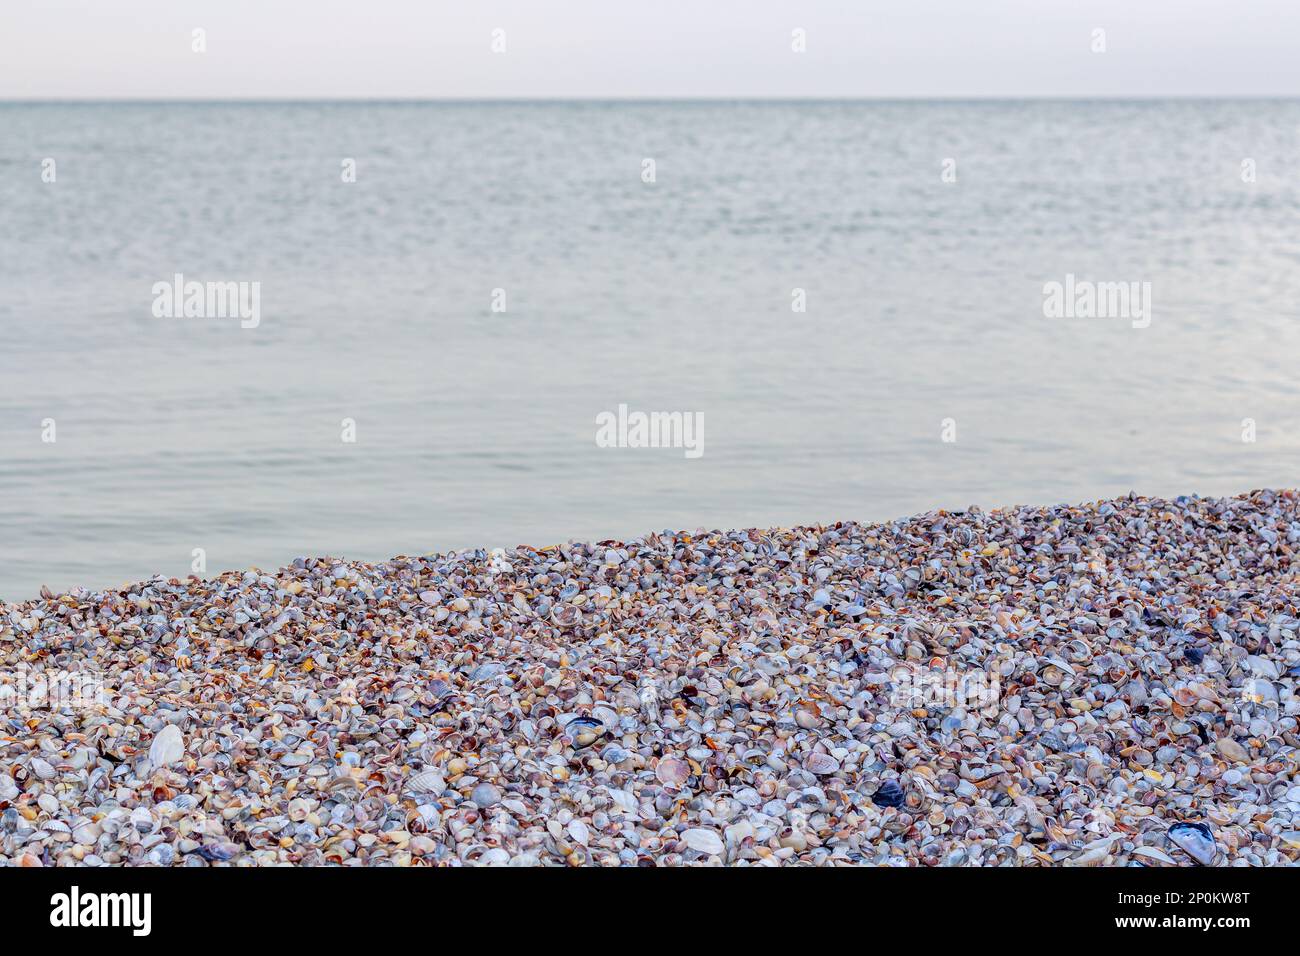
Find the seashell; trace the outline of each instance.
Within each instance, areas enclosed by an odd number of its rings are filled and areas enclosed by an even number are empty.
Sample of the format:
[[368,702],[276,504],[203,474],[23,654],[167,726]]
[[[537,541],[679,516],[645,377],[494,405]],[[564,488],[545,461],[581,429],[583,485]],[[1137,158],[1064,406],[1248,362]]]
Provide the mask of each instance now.
[[502,663],[493,661],[486,663],[480,666],[473,671],[470,676],[471,680],[478,682],[488,680],[506,673],[506,666]]
[[1185,707],[1193,706],[1201,699],[1194,689],[1188,686],[1175,689],[1173,697],[1176,702]]
[[130,820],[131,824],[139,833],[146,834],[152,831],[155,826],[155,822],[148,809],[142,807],[138,807],[130,813]]
[[227,861],[239,855],[242,851],[239,845],[229,842],[219,842],[201,846],[198,852],[205,858],[211,861]]
[[804,763],[805,768],[811,773],[823,776],[838,772],[840,768],[840,762],[829,754],[815,751],[809,754]]
[[442,775],[432,770],[425,770],[411,776],[407,781],[407,789],[411,792],[419,794],[430,794],[434,796],[441,796],[445,791],[448,785]]
[[601,758],[610,764],[616,765],[621,764],[630,759],[632,755],[630,751],[618,745],[610,745],[601,752]]
[[724,853],[725,847],[722,839],[715,830],[700,828],[693,828],[685,831],[682,835],[682,839],[690,849],[713,856],[719,856]]
[[178,727],[172,724],[168,724],[155,735],[149,749],[149,762],[152,768],[165,768],[182,759],[185,754],[185,743],[182,733]]
[[1218,848],[1212,831],[1207,824],[1196,822],[1183,822],[1172,825],[1168,831],[1169,840],[1183,850],[1199,864],[1206,866],[1212,865],[1218,853]]
[[566,830],[571,839],[579,845],[586,846],[589,840],[590,833],[587,826],[580,819],[573,819],[567,826]]
[[1251,678],[1243,684],[1241,692],[1242,698],[1255,704],[1268,704],[1277,705],[1281,700],[1276,686],[1272,681],[1261,678]]
[[897,780],[888,779],[883,781],[871,798],[872,802],[878,807],[887,808],[902,808],[905,798],[904,792]]
[[571,604],[558,604],[551,612],[552,621],[558,626],[564,628],[571,628],[577,625],[581,619],[581,612],[577,607]]
[[792,849],[797,853],[802,852],[806,849],[808,844],[806,835],[801,832],[790,827],[786,827],[778,834],[777,838],[780,845],[785,848]]
[[814,701],[804,701],[796,708],[794,718],[799,727],[806,729],[815,729],[823,725],[824,721],[820,709]]
[[658,763],[655,770],[656,777],[666,788],[679,789],[684,786],[691,774],[690,767],[683,759],[665,755]]
[[1229,737],[1223,737],[1216,740],[1216,748],[1222,756],[1229,760],[1240,763],[1248,763],[1250,759],[1249,752],[1237,741]]
[[564,735],[572,741],[575,747],[588,747],[606,733],[605,725],[599,720],[585,716],[576,716],[564,725]]
[[1164,863],[1168,865],[1177,865],[1177,861],[1155,847],[1145,846],[1135,847],[1132,853],[1133,856],[1153,860]]

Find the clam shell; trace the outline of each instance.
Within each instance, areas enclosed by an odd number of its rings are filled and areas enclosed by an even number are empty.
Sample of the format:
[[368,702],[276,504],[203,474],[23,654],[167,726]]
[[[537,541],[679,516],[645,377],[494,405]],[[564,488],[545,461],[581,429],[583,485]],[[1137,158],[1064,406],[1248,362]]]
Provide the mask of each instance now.
[[1183,850],[1199,864],[1206,866],[1212,865],[1218,853],[1218,848],[1210,827],[1203,823],[1184,822],[1175,824],[1169,828],[1168,835],[1170,841]]
[[821,776],[835,774],[840,768],[840,762],[830,754],[819,752],[814,752],[809,754],[804,763],[805,768],[811,773]]
[[447,785],[443,776],[435,771],[431,770],[425,770],[411,776],[407,781],[407,789],[413,793],[440,796],[446,789]]
[[678,789],[685,785],[691,774],[689,765],[679,758],[669,756],[661,759],[655,769],[656,778],[665,786]]
[[722,855],[725,849],[724,842],[715,830],[701,828],[693,828],[685,831],[682,835],[682,839],[692,850],[710,855]]
[[149,749],[149,761],[151,766],[155,768],[165,768],[182,759],[185,754],[185,742],[181,730],[173,724],[168,724],[155,735]]

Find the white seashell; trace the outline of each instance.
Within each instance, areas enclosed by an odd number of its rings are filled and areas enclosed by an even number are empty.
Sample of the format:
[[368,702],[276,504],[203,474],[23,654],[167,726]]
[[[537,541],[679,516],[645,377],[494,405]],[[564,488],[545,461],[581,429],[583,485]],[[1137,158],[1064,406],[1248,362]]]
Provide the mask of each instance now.
[[814,774],[823,776],[835,773],[840,769],[840,762],[828,753],[814,752],[809,754],[805,761],[805,769]]
[[130,813],[130,821],[133,827],[141,833],[149,833],[154,827],[154,822],[152,816],[147,808],[143,807],[137,807]]
[[741,842],[745,839],[755,836],[755,830],[753,824],[747,820],[743,820],[727,827],[725,831],[725,839],[727,844],[734,845]]
[[169,724],[156,734],[151,744],[149,752],[149,763],[154,769],[167,767],[183,758],[185,753],[185,743],[182,733],[177,726]]
[[1134,848],[1131,855],[1156,860],[1167,864],[1176,866],[1178,862],[1157,848],[1146,846]]
[[425,770],[413,775],[407,782],[407,789],[415,793],[430,794],[434,796],[441,796],[446,790],[446,782],[443,776],[432,770]]
[[820,726],[823,722],[820,716],[813,710],[806,708],[800,708],[795,711],[794,720],[802,729],[814,729]]
[[567,829],[568,834],[575,842],[583,846],[588,845],[589,835],[589,829],[580,819],[574,819],[568,824]]
[[724,844],[720,836],[714,830],[701,828],[694,828],[686,831],[682,834],[683,841],[693,850],[711,855],[721,855],[724,851]]
[[1276,663],[1269,658],[1256,655],[1251,655],[1246,658],[1248,667],[1255,676],[1269,680],[1277,680],[1280,676],[1280,672]]
[[610,788],[607,792],[612,800],[624,812],[629,814],[635,813],[638,808],[638,803],[636,797],[627,791]]

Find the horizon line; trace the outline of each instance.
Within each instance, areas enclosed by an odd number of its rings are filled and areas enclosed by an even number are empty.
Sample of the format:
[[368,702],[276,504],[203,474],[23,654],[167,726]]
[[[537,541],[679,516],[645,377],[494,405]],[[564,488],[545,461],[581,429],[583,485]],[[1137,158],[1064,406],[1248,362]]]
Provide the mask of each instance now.
[[936,95],[901,94],[888,96],[763,96],[729,95],[673,96],[473,96],[457,97],[385,96],[149,97],[0,97],[0,105],[120,105],[357,104],[582,104],[744,103],[765,104],[785,103],[1028,102],[1135,102],[1204,101],[1233,102],[1300,100],[1300,94],[1153,94],[1129,95],[1051,94],[1011,95],[994,94]]

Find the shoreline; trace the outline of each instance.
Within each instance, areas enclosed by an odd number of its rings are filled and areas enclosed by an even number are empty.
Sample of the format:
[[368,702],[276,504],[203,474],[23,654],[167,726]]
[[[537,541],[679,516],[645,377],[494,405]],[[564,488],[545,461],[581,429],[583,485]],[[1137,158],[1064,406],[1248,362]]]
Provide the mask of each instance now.
[[[29,728],[0,742],[0,860],[22,864],[505,864],[1266,865],[1300,861],[1297,561],[1300,503],[1291,489],[1220,498],[1121,498],[1080,505],[928,513],[884,523],[646,535],[638,539],[397,558],[375,564],[304,558],[272,574],[254,570],[0,603],[1,695]],[[80,685],[51,709],[48,690],[71,672],[94,680]]]

